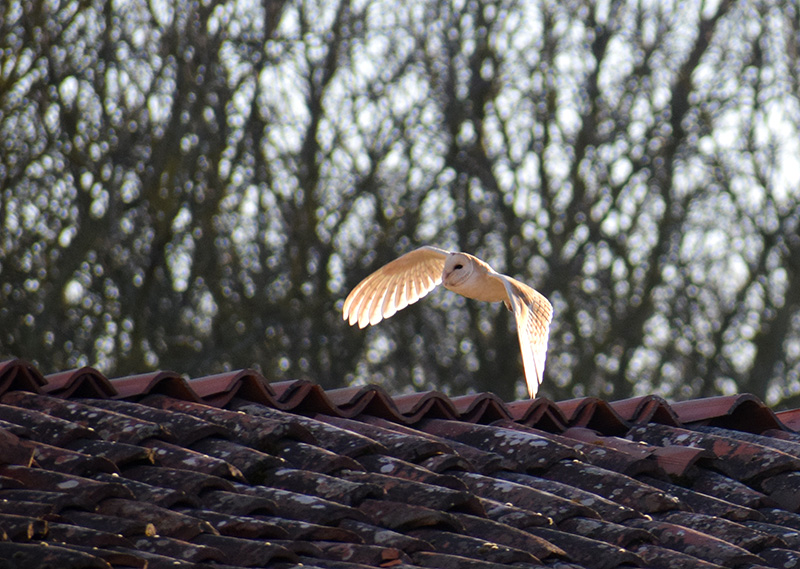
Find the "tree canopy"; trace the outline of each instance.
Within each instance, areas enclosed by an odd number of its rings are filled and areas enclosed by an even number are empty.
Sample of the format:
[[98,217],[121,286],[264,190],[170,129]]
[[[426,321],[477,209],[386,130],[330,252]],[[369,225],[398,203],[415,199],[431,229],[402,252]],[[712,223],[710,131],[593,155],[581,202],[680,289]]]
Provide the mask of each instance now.
[[591,395],[617,399],[651,392],[676,399],[748,390],[775,404],[800,404],[800,19],[797,1],[625,1],[411,0],[407,2],[332,0],[143,0],[8,1],[0,11],[0,353],[31,359],[45,371],[92,365],[111,376],[160,368],[200,375],[251,366],[273,379],[307,378],[328,387],[364,382],[381,384],[392,392],[437,388],[452,393],[491,390],[508,399],[525,394],[513,317],[501,306],[468,301],[442,290],[366,331],[348,327],[341,317],[342,300],[360,279],[395,257],[424,243],[471,253],[543,292],[555,307],[543,394],[557,398]]

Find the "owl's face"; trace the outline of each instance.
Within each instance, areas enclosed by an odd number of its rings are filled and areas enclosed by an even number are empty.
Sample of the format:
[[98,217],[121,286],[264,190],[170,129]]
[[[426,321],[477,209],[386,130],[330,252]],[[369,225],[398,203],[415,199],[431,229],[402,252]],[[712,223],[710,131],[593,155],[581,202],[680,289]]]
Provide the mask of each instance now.
[[465,283],[473,274],[473,265],[471,261],[467,256],[460,253],[451,253],[446,259],[443,271],[442,280],[445,287],[450,288],[457,288]]

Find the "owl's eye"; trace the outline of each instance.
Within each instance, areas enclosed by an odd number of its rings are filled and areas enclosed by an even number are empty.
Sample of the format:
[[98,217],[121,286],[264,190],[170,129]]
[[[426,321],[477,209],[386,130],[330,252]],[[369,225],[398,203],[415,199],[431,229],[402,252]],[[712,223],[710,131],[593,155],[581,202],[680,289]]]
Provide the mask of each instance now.
[[459,270],[463,268],[463,265],[461,264],[456,264],[454,268],[455,270]]

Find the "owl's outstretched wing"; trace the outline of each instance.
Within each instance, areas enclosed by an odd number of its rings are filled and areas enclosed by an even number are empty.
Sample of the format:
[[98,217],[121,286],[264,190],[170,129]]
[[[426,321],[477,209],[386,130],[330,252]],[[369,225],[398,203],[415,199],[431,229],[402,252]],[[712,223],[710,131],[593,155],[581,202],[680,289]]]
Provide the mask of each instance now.
[[350,293],[345,300],[343,307],[343,317],[351,325],[358,323],[360,328],[379,323],[383,318],[388,318],[407,306],[416,302],[427,294],[441,282],[446,258],[449,252],[435,247],[425,246],[407,253],[385,265],[361,281]]
[[546,298],[534,289],[510,277],[496,273],[493,277],[501,279],[506,289],[509,299],[509,305],[515,316],[519,341],[529,395],[534,398],[542,381],[545,363],[550,324],[553,311],[552,306]]

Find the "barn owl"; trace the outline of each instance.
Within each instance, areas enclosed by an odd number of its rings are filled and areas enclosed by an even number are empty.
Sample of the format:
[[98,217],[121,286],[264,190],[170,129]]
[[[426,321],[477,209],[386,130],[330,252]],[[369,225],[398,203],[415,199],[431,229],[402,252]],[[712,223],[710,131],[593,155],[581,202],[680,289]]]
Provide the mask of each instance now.
[[442,284],[448,289],[469,298],[489,302],[502,302],[515,316],[527,386],[530,397],[535,397],[542,379],[546,355],[549,327],[552,317],[552,306],[546,298],[534,289],[515,279],[496,272],[485,262],[467,253],[446,251],[435,247],[425,246],[408,253],[385,265],[361,281],[348,295],[343,306],[343,317],[351,325],[358,324],[360,328],[378,323],[428,294],[435,286]]

